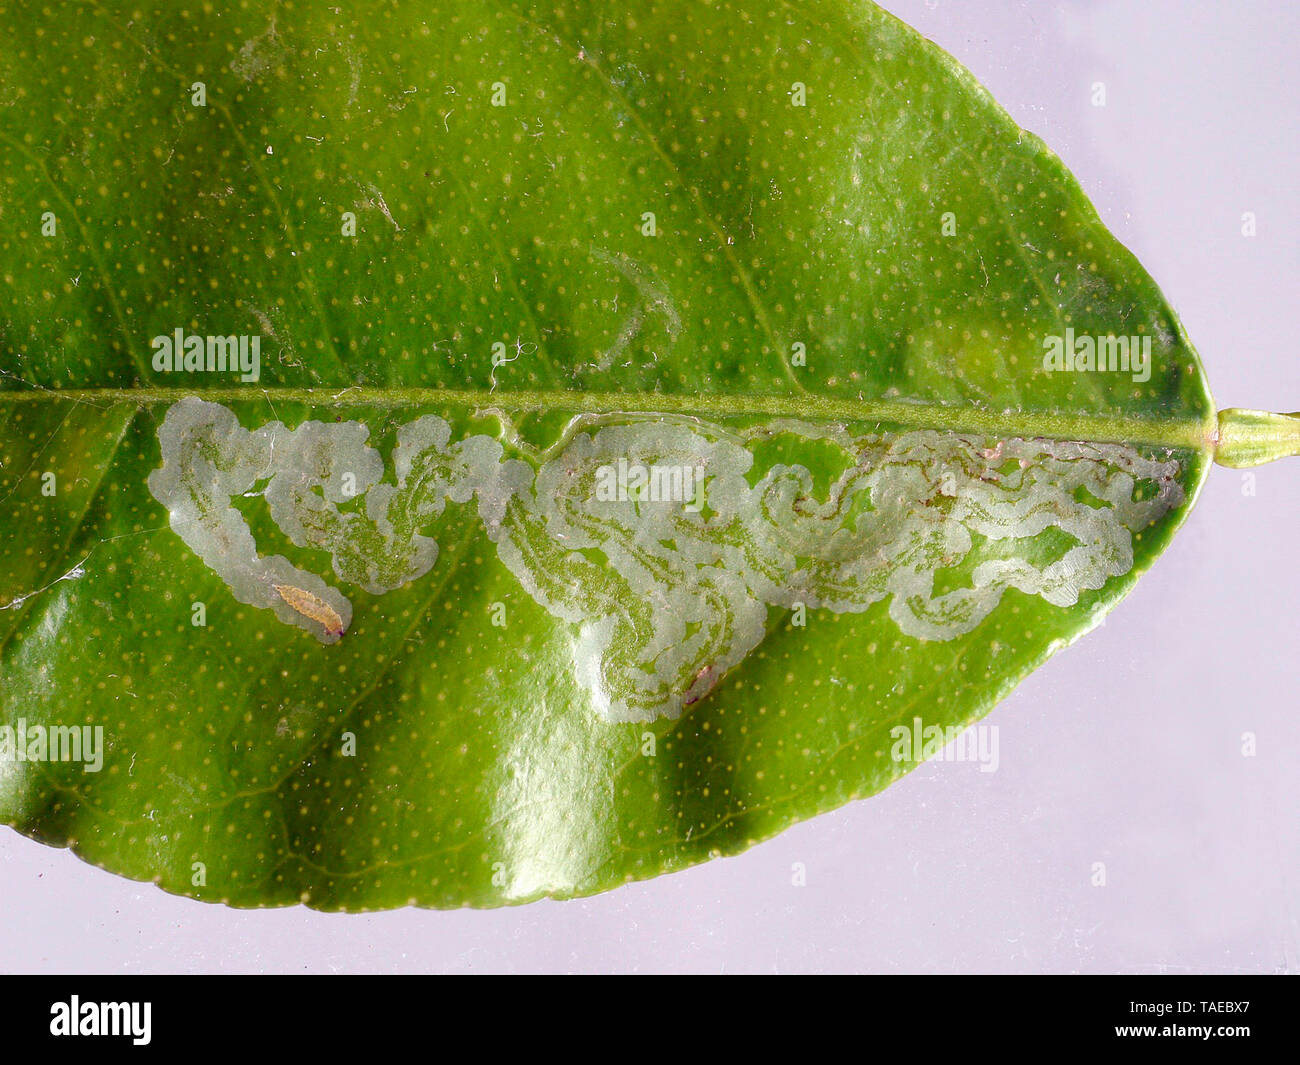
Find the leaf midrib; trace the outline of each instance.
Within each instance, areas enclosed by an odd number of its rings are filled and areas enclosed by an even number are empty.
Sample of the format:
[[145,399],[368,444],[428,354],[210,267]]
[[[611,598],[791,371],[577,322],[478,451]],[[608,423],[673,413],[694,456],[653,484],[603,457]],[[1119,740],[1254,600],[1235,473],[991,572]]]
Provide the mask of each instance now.
[[37,389],[0,391],[0,410],[4,404],[59,401],[141,406],[170,404],[191,396],[214,402],[276,401],[328,407],[461,407],[480,412],[535,412],[568,411],[578,414],[683,414],[714,418],[752,415],[831,422],[886,423],[907,428],[971,433],[994,437],[1022,437],[1184,448],[1211,453],[1218,425],[1212,410],[1203,417],[1188,415],[1161,419],[1127,415],[986,409],[885,399],[858,399],[802,394],[770,395],[699,395],[650,392],[586,392],[559,390],[466,390],[431,388],[325,388],[232,386],[206,389],[156,388]]

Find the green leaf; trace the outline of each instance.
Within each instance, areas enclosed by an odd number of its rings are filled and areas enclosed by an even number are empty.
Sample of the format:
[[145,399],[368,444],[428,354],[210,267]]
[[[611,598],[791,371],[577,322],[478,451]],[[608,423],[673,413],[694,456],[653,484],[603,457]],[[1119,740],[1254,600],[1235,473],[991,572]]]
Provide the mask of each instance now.
[[[1196,354],[1150,276],[1106,230],[1061,161],[1013,121],[954,60],[869,3],[819,0],[766,13],[742,4],[445,3],[251,3],[218,16],[101,4],[58,10],[23,4],[0,49],[7,80],[0,122],[0,816],[21,832],[167,890],[243,906],[304,902],[321,909],[485,905],[586,894],[742,849],[804,818],[882,789],[996,704],[1026,673],[1097,623],[1160,553],[1188,512],[1212,460],[1219,427]],[[1277,453],[1268,425],[1233,436],[1236,458]],[[68,746],[76,725],[82,762],[53,760],[35,737]],[[184,368],[190,335],[216,369]],[[637,498],[638,471],[654,467],[654,491]],[[1115,368],[1088,369],[1088,344]]]

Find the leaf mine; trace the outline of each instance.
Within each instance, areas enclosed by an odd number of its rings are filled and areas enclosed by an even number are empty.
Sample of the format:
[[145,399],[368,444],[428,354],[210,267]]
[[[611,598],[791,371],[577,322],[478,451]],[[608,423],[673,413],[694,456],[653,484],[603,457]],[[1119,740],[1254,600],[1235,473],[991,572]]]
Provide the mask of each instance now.
[[[1183,502],[1179,459],[1123,445],[981,437],[928,430],[852,435],[790,420],[739,435],[721,426],[637,417],[577,433],[558,454],[536,465],[503,457],[500,443],[482,434],[452,442],[449,424],[434,414],[418,418],[399,430],[391,482],[362,422],[308,422],[292,430],[279,422],[245,431],[225,406],[188,398],[172,405],[158,433],[164,464],[148,478],[151,494],[169,510],[172,527],[243,603],[259,606],[330,644],[346,631],[354,605],[342,592],[281,556],[263,557],[232,498],[262,488],[274,524],[297,546],[328,551],[338,580],[378,596],[421,578],[436,565],[439,548],[427,529],[449,503],[473,506],[500,560],[536,602],[571,627],[571,671],[599,715],[616,722],[680,716],[763,641],[775,610],[803,607],[858,614],[888,600],[888,616],[904,635],[920,641],[947,641],[975,630],[1011,589],[1065,608],[1133,568],[1133,537]],[[778,463],[753,476],[757,442],[777,437],[834,442],[841,454],[839,476],[821,493],[803,465]],[[344,510],[343,476],[354,479],[365,504]],[[645,474],[640,487],[611,486],[619,471]],[[965,571],[970,579],[939,590],[946,577]],[[656,470],[669,490],[653,492]]]

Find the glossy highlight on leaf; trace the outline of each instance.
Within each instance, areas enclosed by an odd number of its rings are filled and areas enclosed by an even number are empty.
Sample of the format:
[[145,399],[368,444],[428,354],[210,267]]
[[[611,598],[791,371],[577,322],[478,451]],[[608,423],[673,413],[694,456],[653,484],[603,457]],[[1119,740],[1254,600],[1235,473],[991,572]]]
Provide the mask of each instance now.
[[[344,909],[485,906],[588,894],[742,850],[798,821],[884,789],[928,752],[895,753],[898,729],[960,730],[986,713],[1031,670],[1096,624],[1161,553],[1194,502],[1219,444],[1241,463],[1294,452],[1275,416],[1217,418],[1196,353],[1152,279],[1108,231],[1058,158],[1015,123],[954,60],[866,0],[819,0],[766,12],[738,3],[471,3],[249,4],[217,14],[106,2],[65,11],[18,3],[0,57],[21,107],[0,107],[0,819],[116,872],[206,901]],[[28,755],[31,738],[65,727],[103,728],[103,765]]]

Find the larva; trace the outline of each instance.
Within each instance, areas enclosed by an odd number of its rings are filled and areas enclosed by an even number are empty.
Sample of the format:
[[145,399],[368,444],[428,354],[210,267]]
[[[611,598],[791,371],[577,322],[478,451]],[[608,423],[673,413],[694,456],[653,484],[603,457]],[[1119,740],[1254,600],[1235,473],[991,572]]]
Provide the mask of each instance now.
[[293,586],[278,583],[271,585],[279,596],[298,613],[321,624],[329,636],[341,637],[345,628],[345,623],[338,613],[325,601],[311,593]]

